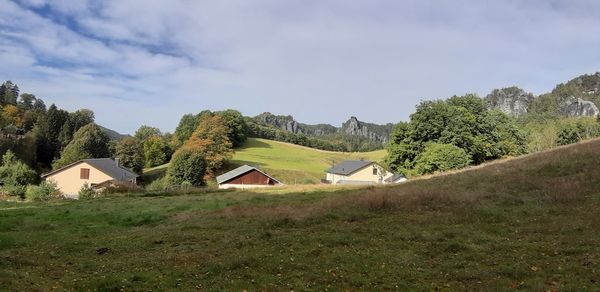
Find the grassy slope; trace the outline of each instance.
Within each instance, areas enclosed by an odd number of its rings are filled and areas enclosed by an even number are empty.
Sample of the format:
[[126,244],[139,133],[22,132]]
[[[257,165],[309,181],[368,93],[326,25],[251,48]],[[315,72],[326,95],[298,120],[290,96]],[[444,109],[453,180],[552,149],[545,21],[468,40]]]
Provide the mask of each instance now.
[[454,174],[412,181],[399,186],[341,190],[332,188],[281,190],[262,193],[235,192],[167,197],[121,197],[87,201],[63,201],[52,203],[0,203],[0,286],[12,290],[48,290],[52,287],[79,289],[172,290],[176,289],[231,290],[324,290],[382,290],[386,289],[413,290],[447,289],[452,290],[600,290],[600,235],[598,228],[600,209],[600,140],[589,142]]
[[[325,170],[331,167],[332,163],[337,163],[343,160],[350,159],[363,159],[379,161],[383,159],[386,153],[385,150],[366,152],[348,153],[324,151],[282,142],[273,141],[271,140],[250,138],[240,149],[236,149],[234,156],[229,166],[224,171],[243,164],[247,164],[257,166],[287,184],[291,184],[318,183],[325,175]],[[148,177],[155,177],[163,175],[167,165],[163,165],[158,167],[146,170],[144,174]]]
[[385,155],[385,150],[366,152],[348,153],[324,151],[296,145],[292,144],[262,139],[249,139],[242,148],[237,149],[232,161],[233,164],[240,165],[245,164],[256,165],[288,184],[297,183],[316,182],[325,177],[325,171],[335,163],[349,159],[362,159],[379,161],[383,159]]

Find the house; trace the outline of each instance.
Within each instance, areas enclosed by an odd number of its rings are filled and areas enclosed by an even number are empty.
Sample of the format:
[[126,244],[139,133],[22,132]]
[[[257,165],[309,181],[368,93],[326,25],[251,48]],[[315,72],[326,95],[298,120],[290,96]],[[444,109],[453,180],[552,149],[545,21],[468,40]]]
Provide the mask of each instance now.
[[130,184],[135,185],[138,175],[135,173],[119,165],[118,159],[114,160],[109,158],[100,158],[96,159],[86,159],[75,162],[46,174],[42,175],[42,178],[54,182],[61,193],[71,197],[76,197],[81,189],[86,183],[93,188],[100,186],[104,186],[108,184]]
[[397,183],[407,180],[403,175],[390,172],[385,170],[382,166],[375,162],[364,160],[346,160],[339,164],[334,166],[326,171],[326,182],[333,184],[353,184],[362,185],[366,184]]
[[276,186],[283,185],[281,182],[271,176],[256,168],[247,165],[243,165],[235,169],[216,177],[219,189],[238,188],[242,189],[253,188],[259,188]]

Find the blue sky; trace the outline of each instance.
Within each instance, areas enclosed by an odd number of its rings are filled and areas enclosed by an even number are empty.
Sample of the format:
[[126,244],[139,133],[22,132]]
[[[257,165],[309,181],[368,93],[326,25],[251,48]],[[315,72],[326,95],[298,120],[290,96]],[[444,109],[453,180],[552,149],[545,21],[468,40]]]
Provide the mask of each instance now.
[[340,124],[353,115],[364,121],[382,123],[406,120],[420,100],[442,98],[471,92],[484,96],[493,89],[516,85],[537,94],[549,91],[557,84],[584,73],[594,73],[600,69],[600,1],[591,0],[555,1],[470,1],[296,0],[166,1],[120,0],[92,1],[0,0],[0,79],[12,80],[25,90],[69,110],[88,108],[95,110],[97,123],[130,134],[142,124],[156,126],[165,131],[172,131],[183,114],[204,110],[237,109],[247,116],[267,111],[278,114],[291,114],[300,122]]

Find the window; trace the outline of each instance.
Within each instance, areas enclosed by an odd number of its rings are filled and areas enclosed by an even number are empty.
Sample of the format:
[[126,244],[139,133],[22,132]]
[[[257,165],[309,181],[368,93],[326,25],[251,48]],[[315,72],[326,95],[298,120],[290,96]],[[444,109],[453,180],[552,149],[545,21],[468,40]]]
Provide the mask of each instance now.
[[373,167],[373,175],[378,175],[378,169],[375,167]]
[[80,179],[89,179],[89,177],[90,169],[85,168],[81,168],[80,171]]

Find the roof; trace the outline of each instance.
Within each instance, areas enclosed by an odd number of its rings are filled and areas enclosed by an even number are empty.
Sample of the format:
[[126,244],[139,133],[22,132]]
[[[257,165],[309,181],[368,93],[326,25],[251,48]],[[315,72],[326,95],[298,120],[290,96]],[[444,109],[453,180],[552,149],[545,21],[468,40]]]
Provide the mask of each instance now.
[[253,170],[255,170],[272,179],[278,183],[282,183],[281,182],[271,176],[256,168],[251,166],[246,165],[242,165],[242,166],[223,174],[216,177],[217,184],[221,184],[228,181],[233,179]]
[[361,160],[346,160],[339,164],[334,166],[326,171],[326,172],[334,174],[343,175],[348,175],[374,163],[373,161]]
[[405,176],[401,174],[394,174],[394,175],[386,179],[385,182],[392,182],[392,183],[397,181],[398,180],[405,178]]
[[128,169],[118,165],[116,161],[110,158],[97,158],[95,159],[85,159],[75,162],[41,176],[44,178],[84,162],[99,170],[104,173],[117,180],[128,181],[140,176]]

